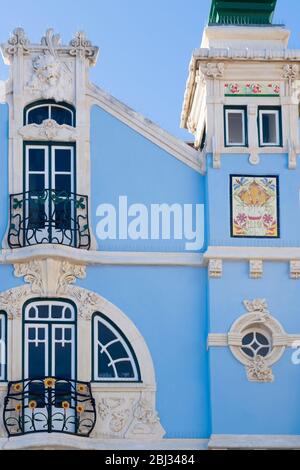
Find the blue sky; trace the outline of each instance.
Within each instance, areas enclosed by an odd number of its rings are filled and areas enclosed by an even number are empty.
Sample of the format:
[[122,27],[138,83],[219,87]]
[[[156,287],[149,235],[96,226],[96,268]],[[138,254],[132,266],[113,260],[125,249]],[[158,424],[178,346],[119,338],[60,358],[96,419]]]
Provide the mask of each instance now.
[[[46,2],[39,0],[15,0],[11,3],[7,0],[0,0],[0,41],[4,43],[15,26],[23,26],[32,42],[38,42],[46,29],[52,27],[61,34],[63,42],[68,42],[77,30],[85,30],[92,42],[100,47],[100,57],[97,65],[91,74],[91,80],[128,105],[156,122],[171,133],[183,139],[189,139],[189,135],[179,128],[180,113],[188,70],[188,65],[193,49],[199,46],[203,28],[207,21],[211,0],[53,0]],[[300,48],[300,33],[299,22],[300,4],[299,0],[278,0],[276,15],[277,22],[284,22],[292,32],[290,48]],[[0,79],[7,78],[7,68],[0,63]]]

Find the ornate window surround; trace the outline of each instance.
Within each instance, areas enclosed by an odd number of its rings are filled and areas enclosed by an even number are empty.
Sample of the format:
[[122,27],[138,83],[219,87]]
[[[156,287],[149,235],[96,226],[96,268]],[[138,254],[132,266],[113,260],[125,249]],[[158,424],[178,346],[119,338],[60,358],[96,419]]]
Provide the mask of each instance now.
[[[18,263],[14,265],[16,277],[23,277],[26,284],[0,293],[0,310],[7,311],[8,325],[10,331],[8,347],[8,356],[16,358],[8,369],[9,380],[18,380],[22,375],[22,311],[25,303],[36,298],[43,299],[49,298],[72,301],[77,305],[78,325],[78,377],[85,381],[91,381],[91,353],[92,349],[91,324],[92,317],[95,312],[101,312],[111,320],[123,333],[134,350],[139,364],[142,382],[134,383],[106,383],[92,382],[92,388],[98,412],[98,419],[92,437],[107,439],[161,439],[165,433],[156,411],[156,383],[153,362],[148,348],[143,337],[134,324],[120,309],[96,293],[73,285],[76,280],[85,278],[85,265],[75,264],[63,260],[50,258],[36,260],[26,263]],[[5,434],[0,421],[0,437]]]
[[[40,44],[31,44],[22,28],[17,28],[7,43],[0,45],[6,65],[10,65],[10,78],[5,85],[5,100],[9,106],[9,119],[10,123],[9,134],[10,143],[9,148],[9,194],[17,194],[22,192],[23,176],[22,172],[23,162],[23,140],[75,142],[78,156],[77,163],[77,189],[79,194],[86,194],[90,198],[91,189],[90,184],[90,104],[86,93],[89,69],[96,64],[98,53],[98,48],[93,46],[83,32],[78,32],[68,46],[62,45],[59,37],[51,28],[47,31]],[[35,124],[24,126],[24,109],[41,100],[52,100],[58,104],[64,102],[76,110],[76,128],[66,125],[60,125],[51,119],[46,120],[40,125]],[[92,249],[97,249],[96,237],[92,233]],[[8,248],[6,233],[2,244],[3,248]]]
[[[291,347],[293,343],[300,335],[288,335],[278,320],[269,312],[266,300],[262,299],[255,299],[251,301],[246,299],[243,303],[246,308],[247,313],[239,317],[233,324],[228,334],[209,334],[208,339],[208,347],[217,347],[228,346],[234,356],[240,363],[244,365],[247,373],[248,380],[256,382],[272,382],[274,379],[271,368],[272,365],[279,361],[287,347]],[[245,354],[242,350],[242,342],[244,335],[252,330],[258,331],[265,335],[268,335],[271,341],[271,351],[266,357],[258,356],[252,359]]]

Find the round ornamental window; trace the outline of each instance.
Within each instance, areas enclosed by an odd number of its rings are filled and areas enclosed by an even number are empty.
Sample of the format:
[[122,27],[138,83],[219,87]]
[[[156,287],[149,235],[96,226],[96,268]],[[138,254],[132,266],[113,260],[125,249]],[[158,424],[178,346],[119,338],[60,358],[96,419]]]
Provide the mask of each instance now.
[[243,353],[252,359],[256,358],[257,356],[266,357],[271,351],[272,347],[271,340],[265,332],[255,331],[249,331],[242,337],[242,345],[241,349]]

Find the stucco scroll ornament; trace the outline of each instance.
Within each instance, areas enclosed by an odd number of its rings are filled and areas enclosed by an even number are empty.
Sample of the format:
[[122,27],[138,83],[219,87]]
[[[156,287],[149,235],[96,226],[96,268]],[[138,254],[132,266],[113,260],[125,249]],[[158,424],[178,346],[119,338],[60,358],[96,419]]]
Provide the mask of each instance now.
[[164,431],[160,423],[159,417],[152,403],[152,400],[146,397],[145,397],[143,393],[133,412],[133,420],[126,434],[126,438],[133,438],[137,436],[141,438],[144,436],[148,438],[150,436],[154,436],[162,438],[164,434]]
[[71,126],[67,125],[59,125],[56,121],[51,119],[48,119],[43,121],[41,125],[35,124],[30,124],[23,127],[19,130],[19,134],[25,139],[38,140],[44,140],[51,141],[55,140],[68,141],[76,141],[76,129]]
[[9,39],[5,48],[5,53],[10,56],[13,56],[19,52],[20,52],[25,55],[25,54],[29,54],[29,48],[28,50],[29,41],[26,35],[24,30],[21,28],[16,28],[13,32],[13,33]]
[[58,293],[66,293],[70,285],[74,283],[77,279],[84,279],[86,276],[86,271],[85,267],[86,266],[73,264],[66,261],[64,261],[61,266],[61,273],[60,277],[58,281]]
[[78,287],[70,286],[67,291],[73,297],[76,302],[78,311],[78,315],[81,319],[89,321],[95,311],[97,311],[98,298],[97,294]]
[[202,74],[206,77],[210,78],[214,78],[214,79],[223,77],[225,69],[224,63],[206,63],[205,65],[201,65],[200,69],[201,69]]
[[44,53],[38,55],[33,58],[32,63],[33,74],[27,86],[28,90],[35,94],[39,95],[43,98],[48,99],[53,99],[57,101],[72,100],[72,84],[71,75],[66,65],[62,63],[56,51],[56,49],[60,42],[60,38],[59,35],[54,35],[53,30],[49,29],[46,33],[46,35],[42,40],[42,45],[45,45]]
[[254,318],[253,316],[253,321],[260,322],[264,322],[270,318],[270,316],[267,303],[265,299],[255,299],[251,301],[250,300],[246,300],[243,302],[248,312],[256,314]]
[[125,398],[121,398],[102,398],[99,403],[98,406],[99,417],[101,418],[102,422],[101,430],[104,435],[113,435],[117,434],[118,436],[128,426],[128,422],[132,413],[131,414],[132,403],[129,403]]
[[31,289],[32,293],[39,294],[43,293],[43,285],[41,265],[38,261],[31,261],[28,263],[19,263],[14,265],[14,273],[16,277],[24,277],[24,281],[29,284],[31,284]]
[[283,67],[283,71],[282,76],[283,78],[288,80],[289,87],[289,91],[292,96],[293,92],[293,82],[298,76],[299,72],[299,68],[298,64],[285,64]]
[[87,38],[83,31],[78,31],[70,43],[71,50],[70,48],[69,52],[71,56],[77,56],[83,59],[87,58],[90,61],[91,65],[95,65],[97,59],[99,48],[92,46],[92,43]]
[[43,296],[52,296],[61,295],[67,293],[69,288],[76,280],[85,278],[85,266],[49,258],[47,259],[36,260],[23,263],[16,263],[14,266],[14,273],[16,277],[24,277],[24,281],[30,285],[30,292],[36,294]]
[[8,319],[12,320],[13,319],[17,319],[21,318],[22,314],[22,309],[24,301],[30,294],[31,290],[29,286],[22,286],[24,287],[11,289],[0,294],[0,310],[4,310],[7,313]]
[[247,377],[249,381],[260,382],[273,382],[274,378],[272,371],[267,365],[265,359],[261,356],[255,356],[257,357],[246,366],[247,373]]

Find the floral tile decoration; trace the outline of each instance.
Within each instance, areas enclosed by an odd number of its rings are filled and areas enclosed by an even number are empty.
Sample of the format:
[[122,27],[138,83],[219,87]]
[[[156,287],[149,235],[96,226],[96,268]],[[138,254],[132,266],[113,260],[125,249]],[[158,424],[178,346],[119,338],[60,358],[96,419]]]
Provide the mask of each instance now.
[[277,83],[263,82],[265,83],[247,82],[242,83],[224,83],[225,92],[225,96],[280,96],[280,85]]
[[279,237],[279,214],[278,199],[279,195],[278,180],[278,176],[263,176],[231,175],[231,236],[236,237],[266,237],[275,238]]

